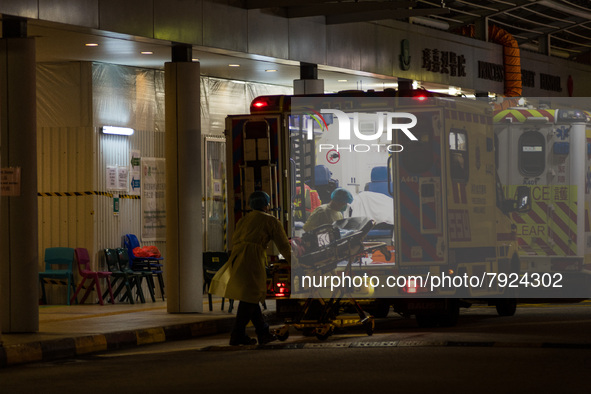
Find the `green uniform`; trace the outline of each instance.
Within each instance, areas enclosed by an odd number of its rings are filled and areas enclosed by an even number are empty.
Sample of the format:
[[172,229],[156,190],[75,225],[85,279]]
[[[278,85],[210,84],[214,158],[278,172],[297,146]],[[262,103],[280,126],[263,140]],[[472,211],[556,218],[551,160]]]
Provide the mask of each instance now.
[[228,261],[216,274],[212,280],[209,292],[221,297],[253,303],[263,302],[266,298],[267,288],[266,265],[267,265],[266,248],[269,241],[273,241],[283,256],[290,262],[291,258],[291,251],[289,241],[281,224],[275,217],[261,211],[252,211],[239,220],[232,239],[233,243],[232,252]]

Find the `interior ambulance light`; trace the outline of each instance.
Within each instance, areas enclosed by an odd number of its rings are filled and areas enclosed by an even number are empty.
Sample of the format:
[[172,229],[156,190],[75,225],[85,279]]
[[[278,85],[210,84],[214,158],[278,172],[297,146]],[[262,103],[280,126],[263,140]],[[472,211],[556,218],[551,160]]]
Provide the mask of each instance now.
[[121,135],[130,136],[128,135],[133,135],[135,129],[123,127],[109,126],[103,126],[102,125],[101,130],[103,134]]

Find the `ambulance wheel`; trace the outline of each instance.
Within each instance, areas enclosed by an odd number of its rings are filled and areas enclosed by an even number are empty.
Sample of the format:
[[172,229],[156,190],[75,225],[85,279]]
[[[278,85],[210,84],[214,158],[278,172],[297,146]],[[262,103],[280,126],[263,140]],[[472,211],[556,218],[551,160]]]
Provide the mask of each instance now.
[[439,316],[439,325],[443,327],[452,327],[456,325],[459,319],[459,313],[460,305],[458,299],[450,299],[447,307],[443,315]]
[[380,299],[379,299],[374,302],[374,305],[372,305],[368,308],[366,308],[367,311],[371,313],[374,317],[379,318],[385,318],[387,317],[390,310],[390,304],[388,300]]
[[436,327],[439,319],[438,315],[426,313],[416,314],[416,320],[419,327],[424,328],[431,328]]
[[514,298],[510,298],[506,299],[500,299],[495,303],[496,310],[499,316],[512,316],[515,314],[517,305],[517,300]]

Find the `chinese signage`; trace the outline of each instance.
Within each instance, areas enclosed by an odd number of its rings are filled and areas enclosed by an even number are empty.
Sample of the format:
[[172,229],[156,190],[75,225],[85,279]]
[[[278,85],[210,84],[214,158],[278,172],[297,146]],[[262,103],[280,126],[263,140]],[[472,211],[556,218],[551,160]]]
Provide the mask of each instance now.
[[464,77],[466,76],[466,59],[464,55],[459,55],[454,52],[448,51],[441,51],[437,49],[424,48],[422,52],[422,67],[428,71],[437,73],[446,74],[451,76]]

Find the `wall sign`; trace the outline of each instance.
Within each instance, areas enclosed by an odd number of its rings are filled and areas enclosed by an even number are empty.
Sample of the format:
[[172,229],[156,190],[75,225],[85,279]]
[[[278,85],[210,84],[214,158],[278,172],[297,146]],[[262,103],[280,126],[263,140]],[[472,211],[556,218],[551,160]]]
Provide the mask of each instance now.
[[466,59],[464,55],[459,55],[454,52],[448,51],[442,51],[435,49],[426,48],[422,50],[422,67],[428,71],[444,74],[448,74],[451,76],[466,77]]
[[9,168],[1,168],[1,196],[20,196],[21,192],[21,167],[11,167]]

